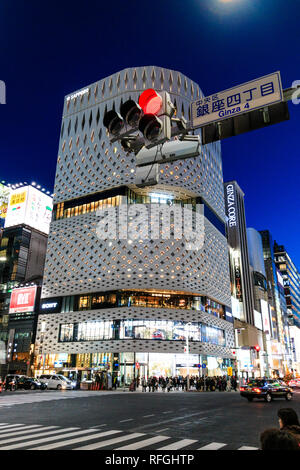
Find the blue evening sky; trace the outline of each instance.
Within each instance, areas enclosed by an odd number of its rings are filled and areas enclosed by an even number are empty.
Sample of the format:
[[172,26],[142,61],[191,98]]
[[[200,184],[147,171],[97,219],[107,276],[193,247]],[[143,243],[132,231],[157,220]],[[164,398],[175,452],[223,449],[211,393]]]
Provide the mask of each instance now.
[[[299,52],[300,26],[300,0],[234,0],[225,2],[220,0],[81,0],[44,1],[36,0],[3,0],[0,4],[0,79],[5,81],[7,89],[7,105],[0,105],[0,146],[1,168],[0,180],[11,182],[36,181],[48,189],[53,190],[63,99],[65,95],[124,68],[133,66],[156,65],[180,71],[198,83],[203,91],[207,95],[279,70],[284,88],[289,88],[294,80],[300,80],[300,57]],[[269,229],[277,242],[285,245],[296,264],[300,267],[299,234],[300,230],[299,217],[300,195],[299,186],[299,132],[300,106],[290,104],[290,121],[226,140],[222,142],[224,180],[236,179],[245,193],[247,225],[259,229]]]

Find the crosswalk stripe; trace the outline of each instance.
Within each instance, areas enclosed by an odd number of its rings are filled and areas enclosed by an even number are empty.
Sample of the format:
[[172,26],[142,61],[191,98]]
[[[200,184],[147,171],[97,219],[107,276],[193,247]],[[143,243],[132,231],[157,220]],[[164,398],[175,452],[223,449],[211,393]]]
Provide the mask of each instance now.
[[9,432],[11,433],[19,431],[19,430],[33,428],[42,427],[42,425],[33,425],[29,426],[25,425],[16,425],[18,426],[10,427],[9,426],[7,427],[5,426],[0,428],[0,437],[4,436],[2,435]]
[[169,444],[165,446],[158,449],[156,450],[175,450],[184,448],[184,447],[194,443],[198,441],[195,440],[187,439],[183,439],[170,444]]
[[258,448],[254,447],[247,446],[243,446],[238,449],[236,450],[259,450]]
[[51,429],[58,428],[58,426],[51,426],[47,427],[39,426],[28,426],[30,427],[25,427],[21,430],[20,431],[18,427],[17,433],[15,429],[9,431],[9,432],[0,435],[0,445],[3,441],[1,440],[5,437],[17,436],[26,434],[31,433],[41,432],[45,430],[49,430]]
[[[8,439],[5,441],[1,442],[0,446],[1,444],[0,450],[4,450],[19,449],[22,447],[26,447],[34,443],[46,442],[61,439],[61,436],[58,435],[53,437],[44,437],[41,439],[28,441],[29,442],[22,442],[18,444],[13,444],[9,446],[3,446],[2,448],[2,444],[7,444],[11,442],[22,441],[20,440],[27,441],[28,438],[29,439],[35,439],[40,436],[48,436],[52,434],[61,434],[67,431],[70,431],[74,429],[79,429],[77,428],[68,428],[64,429],[56,429],[55,431],[51,431],[43,433],[36,434],[32,434],[28,436],[19,437],[16,439]],[[69,436],[69,434],[66,435]]]
[[131,450],[142,449],[158,442],[160,442],[170,438],[171,437],[163,436],[156,436],[154,437],[130,444],[125,446],[114,449],[115,450]]
[[[69,445],[82,442],[86,442],[86,441],[118,433],[120,433],[123,431],[116,430],[112,430],[94,434],[97,431],[95,430],[92,431],[90,428],[89,433],[94,433],[89,436],[86,436],[59,442],[61,443],[56,443],[39,447],[29,450],[46,450],[55,449]],[[79,434],[81,433],[74,433],[74,435]],[[67,436],[71,438],[71,435]]]
[[1,428],[1,430],[4,429],[6,430],[7,429],[15,428],[20,427],[24,427],[24,425],[22,424],[15,424],[11,425],[8,425]]
[[198,449],[196,450],[217,450],[227,445],[227,444],[215,442],[213,442],[209,444]]
[[146,434],[142,433],[134,433],[129,435],[128,435],[100,442],[77,448],[74,450],[92,450],[101,448],[121,442],[143,436]]
[[[198,440],[186,439],[180,439],[174,442],[174,436],[157,435],[153,436],[142,433],[131,433],[124,435],[124,430],[116,430],[102,431],[96,428],[108,425],[104,424],[91,427],[88,429],[80,429],[79,427],[61,428],[58,426],[47,426],[39,424],[16,424],[0,423],[0,450],[9,450],[25,448],[31,450],[47,450],[66,447],[68,446],[75,450],[90,450],[99,449],[125,443],[117,447],[113,447],[114,450],[133,450],[144,449],[150,446],[169,440],[169,442],[160,447],[154,446],[157,451],[169,451],[183,449],[195,443],[201,444]],[[212,442],[197,449],[198,450],[218,450],[227,446],[228,444],[217,442]],[[241,445],[237,450],[259,450],[259,448],[245,445]],[[126,444],[126,442],[124,442],[145,436],[144,440],[135,440],[134,442]],[[97,439],[99,441],[84,445],[88,441],[94,441]],[[82,444],[81,447],[74,448],[74,444]],[[109,435],[113,437],[107,440],[102,440]],[[118,434],[118,436],[112,436]]]

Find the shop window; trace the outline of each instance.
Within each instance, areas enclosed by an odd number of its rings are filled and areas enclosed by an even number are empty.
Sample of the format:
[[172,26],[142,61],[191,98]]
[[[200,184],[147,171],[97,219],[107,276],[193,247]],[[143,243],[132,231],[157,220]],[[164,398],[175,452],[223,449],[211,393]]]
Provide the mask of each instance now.
[[79,299],[78,306],[78,310],[83,310],[90,309],[91,307],[91,297],[89,296],[80,296]]
[[73,340],[74,328],[74,324],[62,324],[60,327],[59,341],[62,342],[74,341]]

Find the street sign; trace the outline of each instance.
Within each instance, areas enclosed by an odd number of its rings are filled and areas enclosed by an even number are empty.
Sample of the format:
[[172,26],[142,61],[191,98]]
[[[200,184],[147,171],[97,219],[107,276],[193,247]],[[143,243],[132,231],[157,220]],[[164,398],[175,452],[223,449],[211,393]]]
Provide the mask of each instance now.
[[228,367],[227,370],[227,374],[228,376],[232,376],[232,367]]
[[202,364],[202,368],[205,369],[206,368],[206,364]]
[[242,114],[283,101],[283,93],[281,81],[280,72],[276,72],[260,78],[215,94],[199,99],[191,104],[192,127],[196,128]]

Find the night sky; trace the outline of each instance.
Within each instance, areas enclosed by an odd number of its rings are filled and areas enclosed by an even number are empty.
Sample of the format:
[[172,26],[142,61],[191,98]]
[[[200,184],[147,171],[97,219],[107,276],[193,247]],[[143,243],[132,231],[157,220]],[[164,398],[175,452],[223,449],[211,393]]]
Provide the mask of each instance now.
[[[0,105],[0,146],[1,166],[0,179],[13,183],[21,181],[36,181],[48,190],[53,191],[63,100],[65,95],[127,67],[150,65],[160,66],[180,71],[199,84],[204,94],[208,95],[279,70],[281,74],[283,88],[291,87],[294,80],[300,80],[300,0],[234,0],[225,2],[220,0],[97,0],[73,1],[2,0],[0,4],[0,80],[6,81],[7,105]],[[245,193],[247,225],[259,229],[269,229],[278,243],[285,245],[296,265],[300,268],[299,231],[300,182],[299,139],[300,106],[289,103],[290,121],[226,140],[222,142],[224,182],[235,178]]]

